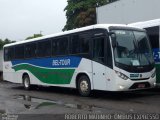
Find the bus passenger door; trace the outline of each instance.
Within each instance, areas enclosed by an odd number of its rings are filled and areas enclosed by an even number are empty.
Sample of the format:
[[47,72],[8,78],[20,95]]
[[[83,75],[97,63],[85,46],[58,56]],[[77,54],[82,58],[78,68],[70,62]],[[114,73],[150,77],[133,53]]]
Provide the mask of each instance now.
[[106,90],[105,71],[105,55],[104,57],[105,52],[104,47],[105,49],[105,38],[103,37],[96,37],[98,38],[94,38],[93,41],[93,59],[92,64],[93,80],[93,88],[99,90]]

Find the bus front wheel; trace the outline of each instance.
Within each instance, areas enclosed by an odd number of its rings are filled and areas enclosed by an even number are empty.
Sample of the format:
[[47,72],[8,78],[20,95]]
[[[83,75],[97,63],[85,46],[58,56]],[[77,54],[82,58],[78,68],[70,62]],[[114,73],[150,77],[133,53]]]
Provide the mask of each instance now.
[[78,80],[78,90],[81,96],[87,97],[88,96],[91,94],[91,86],[90,81],[88,77],[83,75],[84,76],[81,76]]
[[23,85],[26,90],[30,90],[31,85],[30,84],[30,79],[28,75],[24,75],[23,80]]

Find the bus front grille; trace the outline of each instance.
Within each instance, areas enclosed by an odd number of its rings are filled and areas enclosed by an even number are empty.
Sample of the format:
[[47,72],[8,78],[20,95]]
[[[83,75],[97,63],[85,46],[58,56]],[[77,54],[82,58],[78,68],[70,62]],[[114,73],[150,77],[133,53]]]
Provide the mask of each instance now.
[[149,78],[142,78],[138,79],[130,79],[133,81],[144,80],[149,80]]
[[135,83],[128,89],[137,89],[150,88],[151,86],[149,82],[138,82],[140,83]]

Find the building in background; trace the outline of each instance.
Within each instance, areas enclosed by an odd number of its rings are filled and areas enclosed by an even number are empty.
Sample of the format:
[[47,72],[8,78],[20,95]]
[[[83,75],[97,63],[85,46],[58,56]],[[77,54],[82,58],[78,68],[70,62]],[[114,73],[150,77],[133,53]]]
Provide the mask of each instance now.
[[102,6],[98,8],[97,9],[97,23],[101,24],[102,23],[113,23],[126,24],[138,22],[142,21],[146,21],[160,18],[160,9],[159,4],[160,6],[160,0],[118,0],[118,1],[111,3],[107,5]]

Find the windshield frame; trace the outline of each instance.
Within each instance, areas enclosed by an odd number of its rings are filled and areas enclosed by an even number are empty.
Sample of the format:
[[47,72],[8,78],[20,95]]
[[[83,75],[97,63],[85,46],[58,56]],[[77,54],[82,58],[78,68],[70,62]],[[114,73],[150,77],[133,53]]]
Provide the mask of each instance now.
[[[116,67],[120,68],[129,72],[139,73],[139,72],[143,73],[144,72],[148,72],[154,69],[154,64],[155,64],[154,62],[150,64],[146,65],[134,66],[124,64],[117,62],[116,63],[114,49],[112,46],[113,52],[113,57],[114,57],[113,59]],[[135,28],[129,27],[117,27],[113,26],[115,27],[109,27],[109,31],[112,32],[114,30],[122,30],[131,31],[142,32],[146,33],[146,37],[147,37],[148,41],[152,56],[153,58],[153,53],[151,47],[151,46],[148,35],[147,35],[146,30],[142,29]],[[112,39],[110,36],[111,40],[112,42]]]

